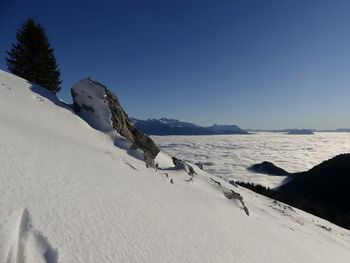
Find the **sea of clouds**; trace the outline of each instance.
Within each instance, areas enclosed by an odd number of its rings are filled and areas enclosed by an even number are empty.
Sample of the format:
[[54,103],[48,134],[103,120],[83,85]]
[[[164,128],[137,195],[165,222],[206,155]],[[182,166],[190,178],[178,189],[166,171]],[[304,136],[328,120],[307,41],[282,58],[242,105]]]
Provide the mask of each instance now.
[[275,187],[279,185],[286,179],[285,177],[271,176],[254,173],[247,170],[247,167],[263,161],[269,161],[282,168],[290,172],[297,172],[307,170],[320,163],[341,153],[350,153],[350,133],[340,133],[322,132],[311,135],[290,135],[279,133],[274,133],[263,132],[249,135],[226,135],[204,136],[152,136],[152,138],[162,150],[170,155],[186,160],[192,163],[200,162],[204,164],[204,169],[210,173],[216,175],[226,178],[257,183],[271,187]]

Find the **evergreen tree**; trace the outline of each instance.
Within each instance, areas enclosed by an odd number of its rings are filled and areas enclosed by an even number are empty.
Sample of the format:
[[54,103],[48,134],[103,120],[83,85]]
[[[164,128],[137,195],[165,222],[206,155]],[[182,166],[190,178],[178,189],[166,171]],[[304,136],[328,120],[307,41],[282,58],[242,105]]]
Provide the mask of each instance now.
[[37,84],[55,93],[59,92],[61,82],[59,69],[54,55],[54,51],[51,47],[48,39],[42,26],[38,24],[32,19],[28,19],[23,25],[16,35],[17,43],[12,45],[11,50],[7,52],[8,57],[7,60],[8,69],[14,74]]

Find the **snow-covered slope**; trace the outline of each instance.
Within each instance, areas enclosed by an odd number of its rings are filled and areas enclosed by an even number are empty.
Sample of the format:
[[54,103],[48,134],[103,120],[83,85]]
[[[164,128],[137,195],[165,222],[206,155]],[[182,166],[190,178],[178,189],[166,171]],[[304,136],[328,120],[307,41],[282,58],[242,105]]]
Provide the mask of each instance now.
[[[199,171],[192,182],[187,182],[188,176],[184,171],[173,171],[171,159],[162,152],[157,157],[161,170],[146,168],[144,162],[129,155],[128,150],[114,146],[110,135],[95,130],[48,92],[8,73],[0,72],[0,262],[202,262],[348,262],[350,255],[350,232],[303,212],[265,198],[242,188],[231,188],[241,194],[250,212],[250,217],[245,214],[239,202],[227,199],[216,185],[210,181],[209,175]],[[232,187],[222,181],[226,187]]]

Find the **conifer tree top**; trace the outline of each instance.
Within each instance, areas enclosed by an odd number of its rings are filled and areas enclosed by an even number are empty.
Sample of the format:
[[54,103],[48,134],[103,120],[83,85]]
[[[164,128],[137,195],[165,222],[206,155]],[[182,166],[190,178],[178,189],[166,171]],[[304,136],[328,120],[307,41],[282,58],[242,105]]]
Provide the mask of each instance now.
[[14,74],[42,86],[47,89],[55,93],[61,89],[60,84],[61,84],[60,73],[54,54],[54,50],[51,46],[43,27],[30,18],[22,25],[21,29],[17,33],[16,38],[17,42],[11,46],[11,50],[7,52],[7,64],[10,71]]

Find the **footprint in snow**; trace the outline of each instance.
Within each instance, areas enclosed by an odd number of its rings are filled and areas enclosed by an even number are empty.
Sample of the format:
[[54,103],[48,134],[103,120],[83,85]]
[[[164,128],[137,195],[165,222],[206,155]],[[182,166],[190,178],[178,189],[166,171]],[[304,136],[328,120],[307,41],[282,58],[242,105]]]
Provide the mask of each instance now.
[[1,88],[9,90],[11,90],[11,86],[10,88],[9,86],[5,84],[1,84]]
[[39,96],[34,96],[34,99],[41,102],[44,102],[44,98],[43,98]]
[[20,218],[17,229],[15,231],[11,245],[7,255],[6,263],[23,263],[36,262],[53,263],[57,263],[58,259],[58,255],[57,251],[51,245],[46,237],[39,231],[33,228],[31,217],[27,209],[24,209]]

